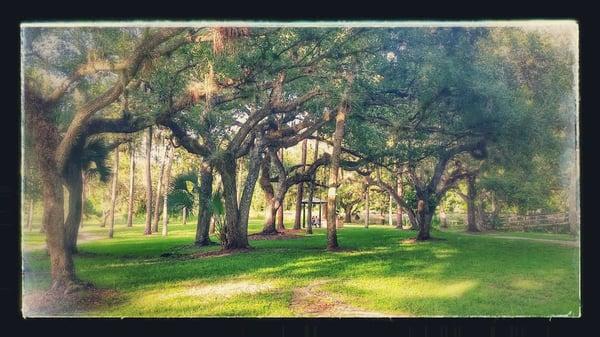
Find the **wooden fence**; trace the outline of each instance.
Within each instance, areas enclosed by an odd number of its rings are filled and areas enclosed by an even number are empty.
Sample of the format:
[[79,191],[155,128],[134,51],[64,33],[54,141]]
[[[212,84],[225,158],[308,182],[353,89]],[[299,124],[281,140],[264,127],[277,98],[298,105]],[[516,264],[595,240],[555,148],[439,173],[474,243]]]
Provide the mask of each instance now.
[[[569,231],[568,213],[563,213],[542,214],[522,215],[501,215],[492,223],[493,219],[488,219],[488,222],[483,224],[484,229],[488,229],[512,231],[543,231],[557,233],[565,232]],[[466,227],[467,219],[466,213],[450,213],[445,217],[449,228],[462,228]]]
[[543,214],[521,215],[523,216],[515,215],[508,215],[500,216],[498,219],[500,223],[500,228],[504,230],[523,231],[543,230],[558,233],[569,229],[569,222],[568,213],[563,213]]

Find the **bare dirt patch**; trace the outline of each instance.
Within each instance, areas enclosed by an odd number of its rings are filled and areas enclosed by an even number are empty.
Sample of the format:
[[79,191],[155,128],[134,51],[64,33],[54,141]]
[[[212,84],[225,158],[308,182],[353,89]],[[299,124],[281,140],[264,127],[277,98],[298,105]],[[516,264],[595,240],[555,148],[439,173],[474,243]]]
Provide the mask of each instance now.
[[326,280],[318,280],[305,287],[294,289],[292,297],[291,308],[294,313],[298,316],[337,317],[390,317],[391,315],[379,312],[364,310],[360,308],[349,305],[333,295],[319,288],[323,284],[330,282]]
[[103,289],[91,288],[86,290],[80,291],[65,295],[63,294],[59,295],[42,291],[38,291],[23,295],[22,310],[23,317],[71,316],[76,315],[90,310],[113,305],[119,302],[120,298],[117,291],[109,289]]
[[274,240],[291,239],[295,239],[304,237],[305,236],[298,233],[304,233],[304,230],[299,230],[287,229],[284,231],[279,231],[273,234],[268,234],[256,233],[248,235],[248,240]]
[[191,258],[201,258],[214,257],[227,256],[240,253],[247,253],[251,251],[252,251],[252,249],[246,248],[244,249],[238,249],[224,250],[224,249],[213,251],[204,252],[196,253],[191,255]]

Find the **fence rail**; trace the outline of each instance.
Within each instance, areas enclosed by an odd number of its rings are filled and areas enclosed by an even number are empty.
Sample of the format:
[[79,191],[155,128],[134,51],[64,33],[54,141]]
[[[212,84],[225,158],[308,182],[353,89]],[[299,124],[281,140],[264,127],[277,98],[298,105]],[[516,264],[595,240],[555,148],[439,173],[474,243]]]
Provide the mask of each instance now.
[[501,216],[499,217],[499,221],[502,225],[502,229],[509,230],[520,230],[526,232],[526,231],[544,229],[558,233],[562,230],[568,230],[569,222],[568,213],[554,213],[552,214],[537,214],[518,216],[519,215]]
[[[558,233],[570,230],[569,229],[569,221],[568,212],[563,213],[540,214],[522,215],[501,215],[496,218],[495,224],[491,223],[491,219],[488,219],[488,223],[483,224],[485,228],[491,229],[513,231],[530,231],[543,230]],[[466,226],[466,214],[462,213],[455,214],[447,214],[447,222],[450,227]]]

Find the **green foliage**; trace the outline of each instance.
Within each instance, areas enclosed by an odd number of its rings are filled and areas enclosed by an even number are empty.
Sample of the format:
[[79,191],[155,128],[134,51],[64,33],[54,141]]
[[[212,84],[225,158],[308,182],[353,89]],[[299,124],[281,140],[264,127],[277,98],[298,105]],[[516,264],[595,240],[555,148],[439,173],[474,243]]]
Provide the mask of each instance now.
[[168,205],[169,214],[179,213],[185,206],[189,214],[193,214],[196,202],[196,196],[199,192],[198,179],[198,171],[190,171],[188,172],[182,173],[172,178],[169,190]]
[[100,181],[105,183],[109,181],[112,173],[108,162],[110,153],[113,149],[109,146],[105,140],[100,138],[94,138],[86,143],[80,159],[82,164],[82,168],[88,177],[97,177]]
[[88,199],[86,199],[84,204],[83,207],[83,215],[87,218],[91,217],[89,216],[94,216],[99,217],[102,215],[102,211],[97,209],[93,201]]

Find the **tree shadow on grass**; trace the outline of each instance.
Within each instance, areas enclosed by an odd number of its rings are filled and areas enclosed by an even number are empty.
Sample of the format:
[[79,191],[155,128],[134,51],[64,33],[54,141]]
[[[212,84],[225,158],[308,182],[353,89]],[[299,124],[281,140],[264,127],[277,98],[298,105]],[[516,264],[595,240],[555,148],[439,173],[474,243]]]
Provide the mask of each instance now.
[[[409,291],[392,293],[392,297],[405,302],[398,306],[393,303],[384,304],[391,310],[439,315],[472,313],[474,309],[492,312],[491,308],[503,304],[493,295],[509,296],[518,306],[520,299],[512,289],[490,289],[493,280],[504,279],[509,283],[513,275],[529,274],[533,277],[544,277],[544,270],[554,268],[559,251],[552,247],[547,250],[541,266],[530,262],[521,256],[539,251],[540,245],[526,246],[523,242],[503,243],[461,237],[451,234],[439,234],[444,239],[427,242],[402,242],[413,233],[380,229],[367,234],[361,229],[350,228],[339,231],[339,243],[348,251],[328,252],[324,250],[326,237],[314,236],[291,240],[277,240],[253,241],[253,249],[249,253],[199,259],[181,259],[159,256],[183,245],[178,243],[165,245],[163,250],[156,249],[154,254],[142,261],[139,254],[131,258],[115,255],[83,255],[77,259],[78,275],[83,279],[92,281],[99,287],[110,288],[125,292],[169,286],[179,283],[220,283],[237,278],[251,278],[259,282],[269,282],[274,279],[284,279],[295,286],[303,286],[314,280],[325,278],[335,278],[341,292],[356,299],[368,297],[376,299],[389,290],[384,287],[402,287],[398,280],[412,282],[425,281],[428,287],[440,287],[446,290],[413,296]],[[386,280],[382,287],[369,289],[370,285],[349,287],[361,279],[369,283]],[[109,246],[95,247],[95,253],[105,253]],[[213,248],[196,249],[199,253]],[[469,307],[468,302],[481,304]],[[189,252],[189,241],[188,247],[181,251]]]

